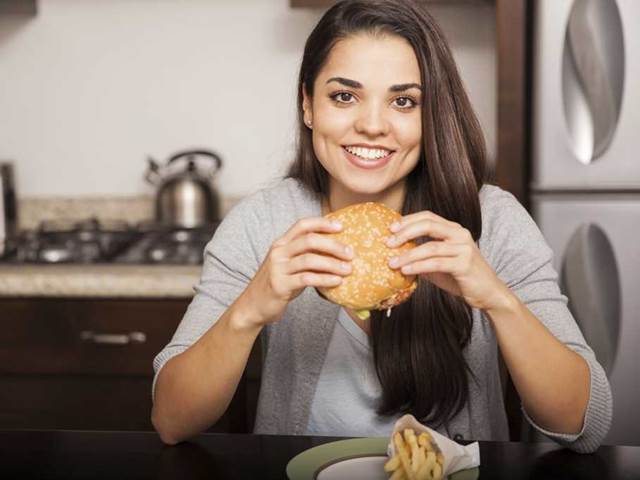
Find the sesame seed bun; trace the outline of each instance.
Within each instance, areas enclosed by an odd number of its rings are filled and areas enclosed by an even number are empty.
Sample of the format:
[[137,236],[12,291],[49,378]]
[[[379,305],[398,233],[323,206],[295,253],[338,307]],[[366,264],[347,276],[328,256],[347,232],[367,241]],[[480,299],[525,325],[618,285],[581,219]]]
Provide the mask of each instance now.
[[344,278],[342,284],[336,287],[318,289],[323,296],[333,302],[358,311],[365,310],[381,310],[390,308],[408,299],[416,288],[416,276],[406,276],[398,270],[391,269],[388,265],[389,259],[415,247],[415,243],[408,242],[398,248],[388,248],[384,239],[393,234],[388,230],[391,223],[402,218],[400,214],[380,203],[368,202],[349,206],[326,215],[325,217],[342,222],[343,230],[338,233],[328,235],[353,248],[352,273]]

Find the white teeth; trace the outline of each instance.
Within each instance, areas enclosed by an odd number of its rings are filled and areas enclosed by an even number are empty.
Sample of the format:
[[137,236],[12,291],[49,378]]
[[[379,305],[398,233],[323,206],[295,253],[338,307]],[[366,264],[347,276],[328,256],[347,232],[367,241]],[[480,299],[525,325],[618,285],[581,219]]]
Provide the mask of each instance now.
[[392,152],[384,149],[372,149],[361,147],[348,146],[344,148],[350,153],[358,156],[365,159],[372,160],[378,159],[387,156]]

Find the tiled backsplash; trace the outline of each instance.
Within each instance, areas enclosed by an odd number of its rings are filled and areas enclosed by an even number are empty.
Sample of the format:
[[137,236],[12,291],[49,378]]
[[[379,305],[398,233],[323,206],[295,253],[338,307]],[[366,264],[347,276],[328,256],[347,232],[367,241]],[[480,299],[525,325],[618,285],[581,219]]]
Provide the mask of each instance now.
[[[79,197],[24,197],[18,199],[18,217],[19,229],[34,229],[44,220],[79,220],[94,217],[100,220],[123,220],[131,224],[153,219],[154,213],[154,197],[150,196],[83,196]],[[223,197],[221,205],[223,217],[242,197]]]

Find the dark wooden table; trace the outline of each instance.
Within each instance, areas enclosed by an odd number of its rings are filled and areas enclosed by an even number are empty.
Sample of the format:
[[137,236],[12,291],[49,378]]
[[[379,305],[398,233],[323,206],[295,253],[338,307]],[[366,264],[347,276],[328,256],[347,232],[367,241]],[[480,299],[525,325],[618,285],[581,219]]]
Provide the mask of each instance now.
[[[162,444],[156,434],[149,432],[21,431],[0,431],[0,478],[77,479],[185,479],[286,479],[285,468],[290,459],[304,450],[337,438],[220,434],[204,434],[189,442],[170,447]],[[481,458],[480,479],[510,480],[525,479],[584,479],[605,480],[640,479],[640,447],[603,446],[596,453],[588,455],[576,454],[549,443],[540,444],[480,442]]]

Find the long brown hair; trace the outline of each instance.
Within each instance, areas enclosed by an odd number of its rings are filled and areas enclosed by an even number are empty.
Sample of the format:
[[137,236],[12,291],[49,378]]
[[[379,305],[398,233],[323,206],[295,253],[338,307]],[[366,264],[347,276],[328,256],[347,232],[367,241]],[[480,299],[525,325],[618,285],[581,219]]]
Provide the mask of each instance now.
[[[297,155],[287,175],[296,179],[323,198],[328,196],[328,174],[314,155],[310,131],[303,124],[302,89],[312,98],[314,81],[336,42],[356,33],[367,33],[373,35],[397,35],[407,40],[413,48],[419,65],[424,93],[422,103],[422,147],[418,163],[406,179],[406,191],[402,211],[403,215],[428,209],[467,228],[477,242],[481,234],[481,218],[479,191],[485,179],[486,157],[484,138],[461,81],[452,55],[443,35],[433,19],[419,4],[410,1],[376,0],[346,0],[338,3],[328,10],[311,33],[306,43],[298,81],[298,142]],[[472,326],[471,309],[462,299],[447,293],[421,278],[416,293],[406,302],[393,310],[389,319],[380,312],[373,312],[371,326],[374,361],[382,389],[382,396],[378,411],[382,416],[408,412],[433,425],[441,425],[455,416],[464,406],[468,399],[471,374],[463,354],[470,337]]]

